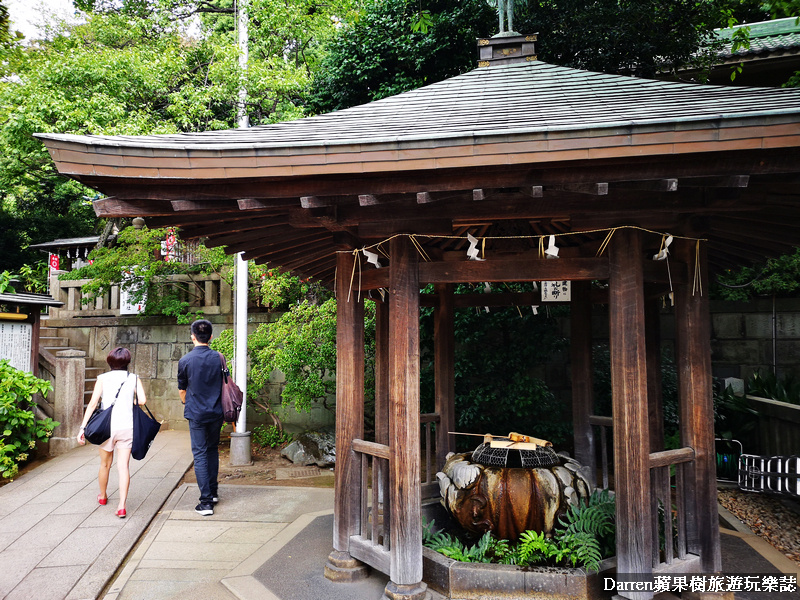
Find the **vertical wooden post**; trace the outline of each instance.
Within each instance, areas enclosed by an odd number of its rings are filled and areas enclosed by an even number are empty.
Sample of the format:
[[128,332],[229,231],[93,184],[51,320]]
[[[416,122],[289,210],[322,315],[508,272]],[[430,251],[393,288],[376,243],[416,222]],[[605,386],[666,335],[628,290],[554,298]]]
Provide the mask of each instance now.
[[365,578],[368,574],[368,568],[349,555],[349,538],[358,531],[360,519],[361,470],[352,450],[352,439],[363,438],[364,420],[363,407],[364,383],[364,310],[363,297],[355,290],[350,289],[351,275],[356,257],[352,254],[342,252],[337,255],[336,291],[337,307],[336,441],[337,445],[333,539],[333,550],[325,567],[325,575],[329,580],[350,582]]
[[645,327],[647,362],[648,405],[650,428],[650,451],[654,452],[664,450],[664,412],[663,407],[661,345],[659,305],[660,299],[648,300],[645,304]]
[[593,429],[588,419],[594,410],[592,348],[591,297],[590,299],[591,282],[585,281],[572,281],[572,299],[570,305],[571,374],[575,460],[590,469],[590,482],[593,488],[596,484],[596,448]]
[[443,468],[447,454],[455,450],[454,437],[447,432],[455,431],[455,372],[454,309],[454,286],[450,284],[435,284],[435,290],[439,301],[434,311],[435,392],[435,409],[440,418],[436,431],[436,465],[439,470]]
[[423,600],[428,586],[422,582],[422,544],[421,521],[419,385],[419,279],[417,250],[407,236],[397,236],[390,241],[390,283],[389,364],[390,499],[391,533],[390,582],[386,585],[385,596],[390,600]]
[[[609,270],[609,322],[614,438],[614,467],[616,500],[617,573],[648,574],[652,572],[652,531],[650,501],[649,438],[644,320],[644,305],[641,233],[637,230],[624,229],[616,231],[610,245]],[[624,592],[623,597],[646,600],[653,597],[653,592]]]
[[388,445],[389,441],[389,344],[389,310],[388,297],[382,302],[375,301],[376,319],[375,360],[375,441],[381,444]]
[[[686,469],[687,542],[689,551],[700,556],[703,570],[708,573],[721,571],[721,556],[717,513],[716,460],[714,441],[714,422],[712,390],[710,338],[710,318],[708,297],[707,262],[703,243],[698,249],[696,242],[680,240],[675,249],[676,258],[688,265],[688,285],[675,285],[675,306],[680,429],[682,445],[693,447],[696,459]],[[697,275],[698,279],[697,289],[692,283]]]

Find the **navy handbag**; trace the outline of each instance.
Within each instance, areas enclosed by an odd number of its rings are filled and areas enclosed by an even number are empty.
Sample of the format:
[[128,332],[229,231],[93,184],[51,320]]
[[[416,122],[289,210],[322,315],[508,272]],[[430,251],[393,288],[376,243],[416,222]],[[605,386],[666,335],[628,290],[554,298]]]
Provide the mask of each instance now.
[[122,388],[125,382],[124,380],[115,396],[114,403],[101,411],[99,403],[86,425],[84,429],[84,438],[91,443],[95,445],[103,444],[110,436],[110,429],[112,410]]
[[133,433],[132,450],[131,455],[134,459],[139,460],[145,458],[150,446],[160,429],[161,425],[155,418],[147,406],[139,404],[137,395],[138,383],[138,378],[134,390]]

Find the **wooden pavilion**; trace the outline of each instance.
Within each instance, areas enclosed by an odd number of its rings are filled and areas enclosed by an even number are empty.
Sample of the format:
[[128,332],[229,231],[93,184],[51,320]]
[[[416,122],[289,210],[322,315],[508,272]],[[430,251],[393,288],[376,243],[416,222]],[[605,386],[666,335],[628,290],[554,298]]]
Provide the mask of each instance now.
[[[266,261],[334,285],[338,302],[337,454],[333,548],[325,571],[329,578],[347,581],[363,576],[367,564],[390,575],[385,598],[424,599],[420,509],[425,486],[421,481],[421,425],[435,421],[438,467],[451,446],[454,422],[453,315],[456,308],[475,299],[453,295],[454,283],[572,280],[571,360],[576,454],[582,462],[593,464],[590,282],[607,282],[611,360],[618,573],[717,572],[721,567],[717,520],[707,273],[789,250],[798,243],[800,195],[800,90],[700,86],[591,73],[526,60],[489,66],[410,92],[332,114],[244,130],[138,137],[40,134],[61,172],[109,196],[94,203],[98,216],[144,216],[151,226],[180,226],[183,237],[199,237],[260,262]],[[670,293],[674,299],[679,380],[681,449],[664,451],[658,376],[658,303]],[[435,305],[436,414],[419,417],[419,290],[427,283],[435,286]],[[364,441],[364,301],[368,293],[377,300],[376,441]],[[658,504],[677,505],[675,540],[659,550]],[[497,293],[491,303],[536,303]],[[676,465],[677,496],[670,500],[670,466]],[[666,247],[669,234],[674,237],[666,260],[651,260]],[[559,258],[544,258],[552,234]],[[622,592],[622,597],[651,598],[650,592]]]

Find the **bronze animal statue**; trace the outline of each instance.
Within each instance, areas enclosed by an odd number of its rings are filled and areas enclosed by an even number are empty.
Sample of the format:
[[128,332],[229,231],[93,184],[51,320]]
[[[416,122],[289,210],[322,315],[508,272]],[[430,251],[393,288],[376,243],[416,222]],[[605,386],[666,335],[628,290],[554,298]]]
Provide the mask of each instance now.
[[[475,458],[495,464],[496,456],[486,457],[496,436],[487,436],[488,440],[471,453],[449,454],[442,471],[437,473],[443,505],[463,528],[478,535],[491,531],[499,539],[517,540],[523,531],[530,530],[550,534],[558,524],[557,518],[565,513],[570,505],[586,502],[592,490],[584,468],[572,459],[555,454],[543,440],[523,442],[524,450],[535,452],[527,456],[527,461],[542,466],[489,466],[476,462]],[[519,442],[508,444],[509,438],[505,437],[496,441],[495,448],[508,448],[512,453]]]

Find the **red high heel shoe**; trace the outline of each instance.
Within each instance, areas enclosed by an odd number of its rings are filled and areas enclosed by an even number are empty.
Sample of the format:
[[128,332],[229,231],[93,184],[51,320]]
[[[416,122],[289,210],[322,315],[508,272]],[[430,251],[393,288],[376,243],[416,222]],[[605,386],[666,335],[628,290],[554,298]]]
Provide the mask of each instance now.
[[122,508],[124,509],[121,509],[117,510],[116,515],[120,518],[125,518],[126,516],[126,509]]
[[102,505],[106,505],[107,503],[108,498],[102,498],[100,494],[98,494],[97,499],[99,504]]

